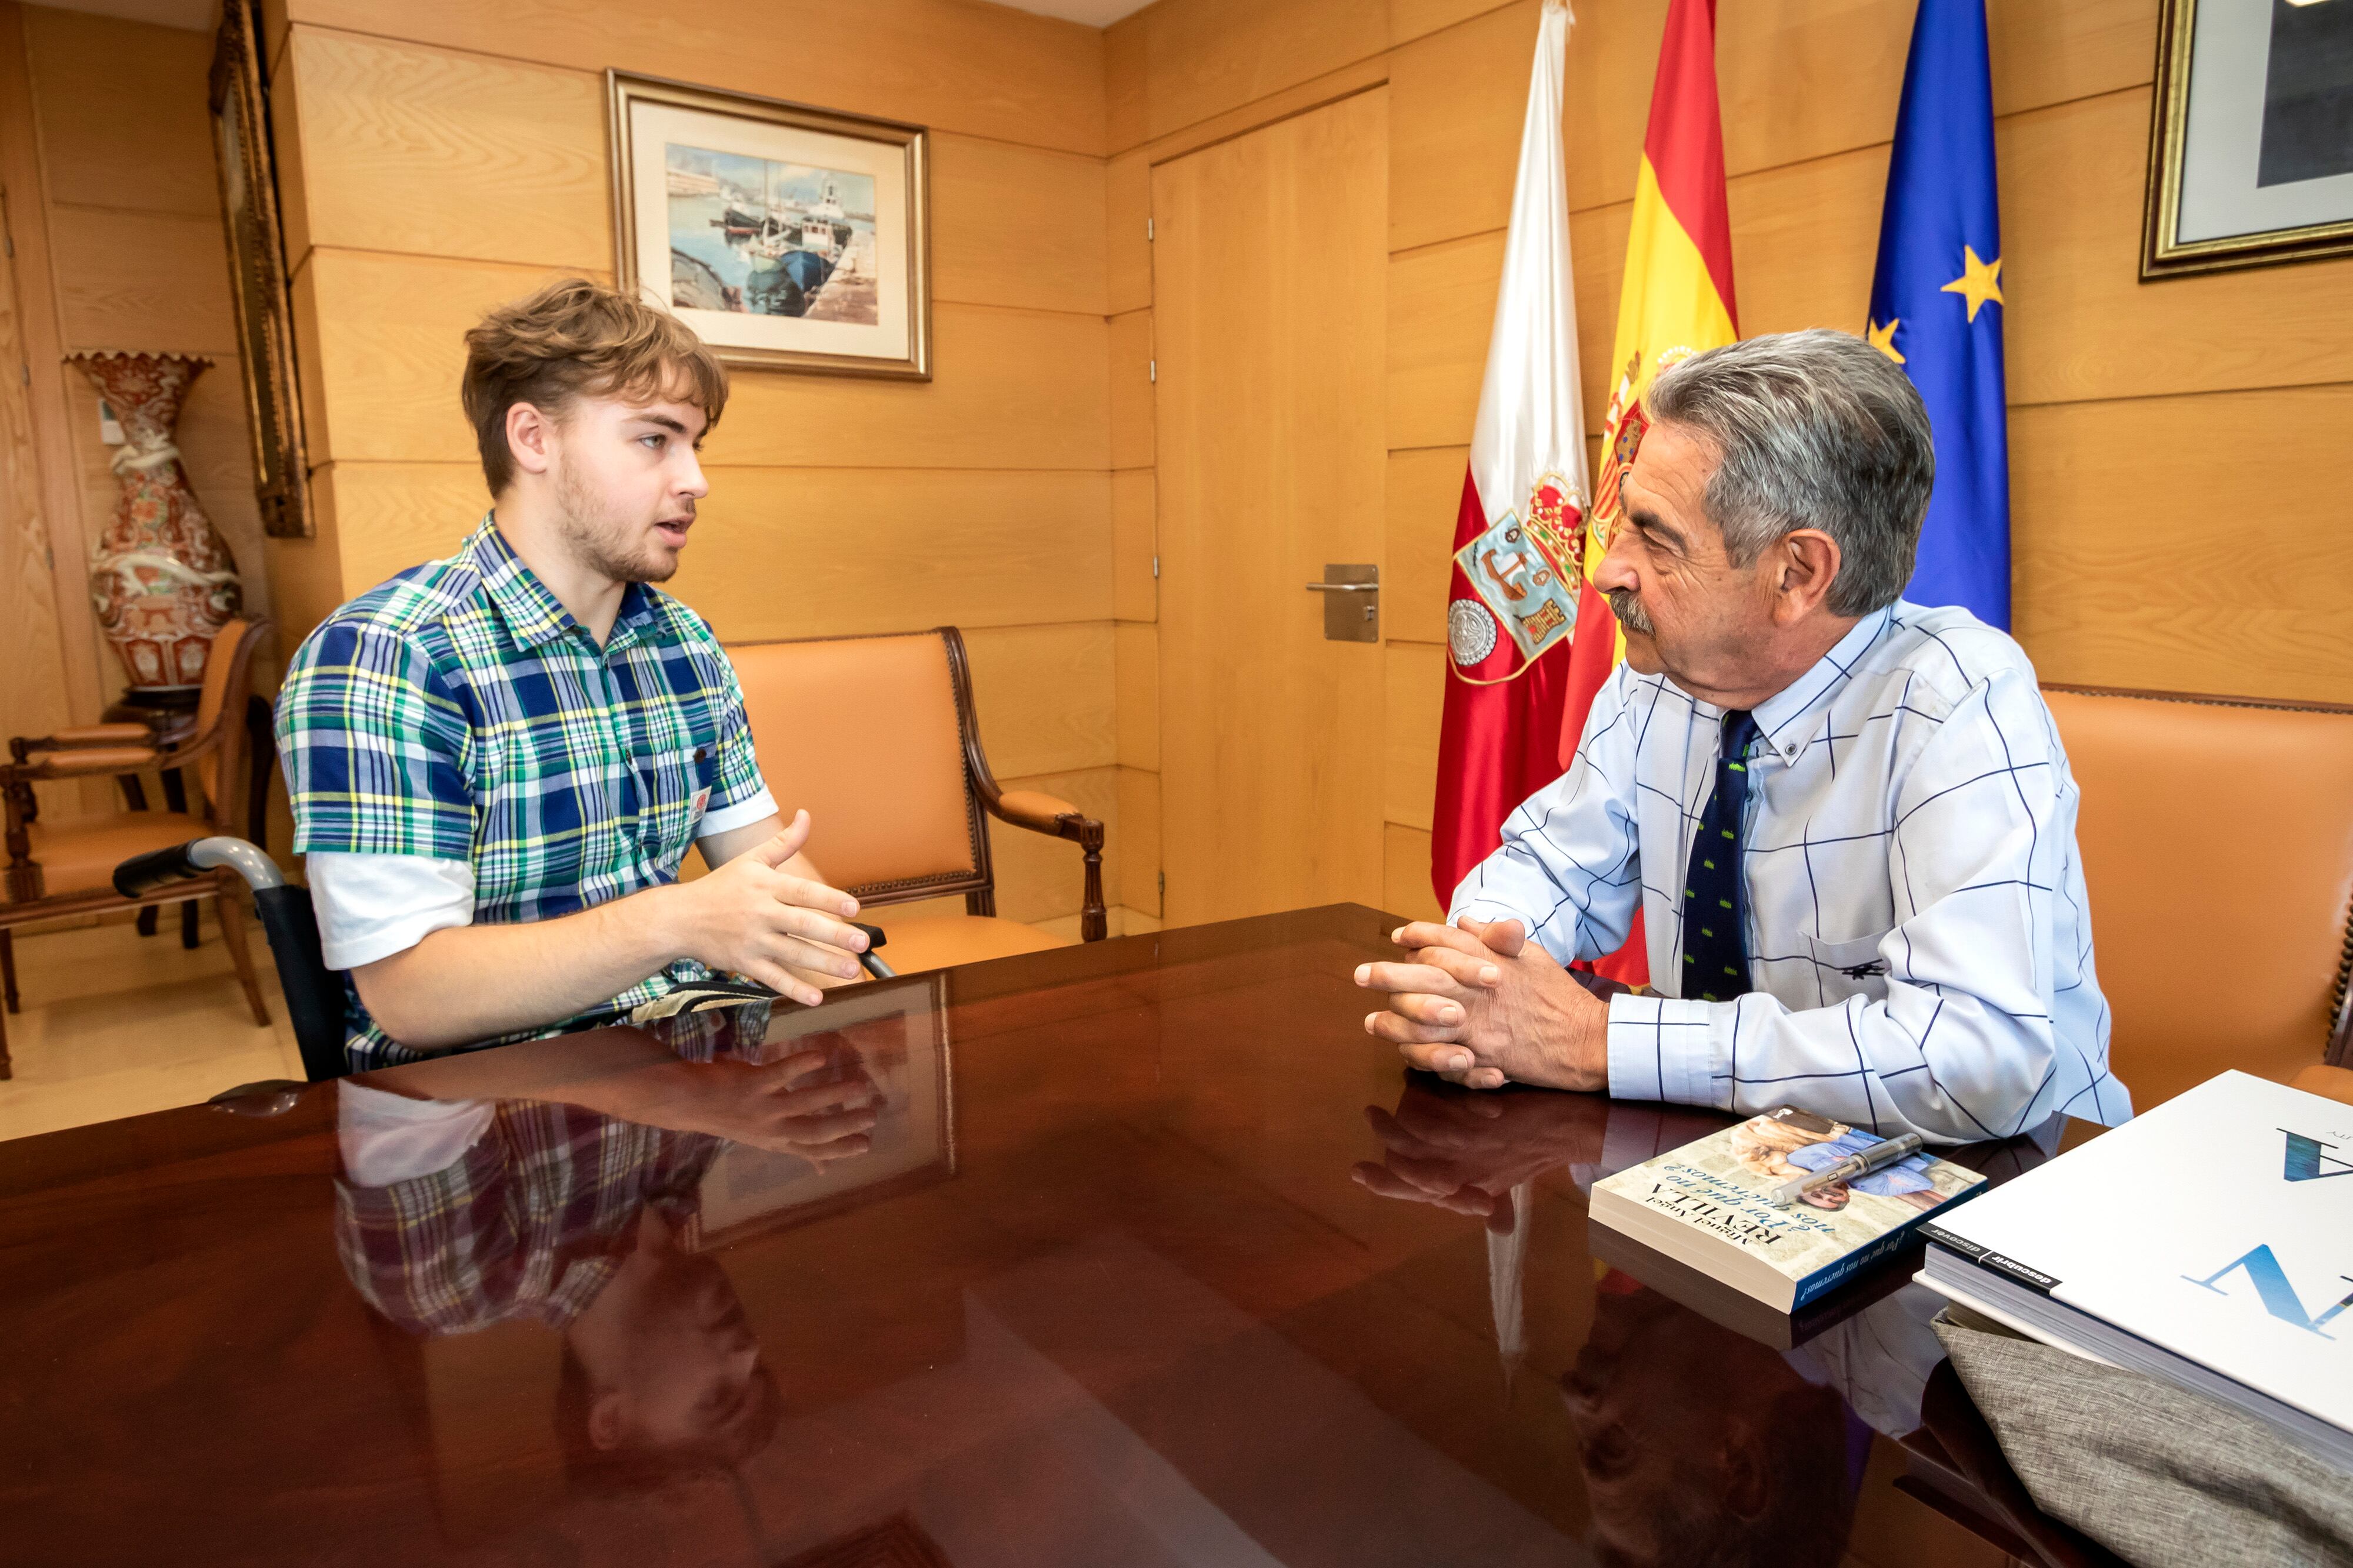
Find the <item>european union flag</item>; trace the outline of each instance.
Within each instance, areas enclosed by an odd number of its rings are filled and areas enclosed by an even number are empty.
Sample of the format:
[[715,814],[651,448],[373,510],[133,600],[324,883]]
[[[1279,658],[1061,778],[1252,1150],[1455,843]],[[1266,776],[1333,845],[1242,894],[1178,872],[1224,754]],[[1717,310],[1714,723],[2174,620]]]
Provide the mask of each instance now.
[[1934,426],[1937,476],[1907,597],[1919,604],[1964,605],[1992,626],[2010,626],[2010,575],[2000,248],[1988,46],[1983,0],[1920,0],[1910,47],[1890,166],[1869,319],[1869,341],[1904,368],[1922,395]]

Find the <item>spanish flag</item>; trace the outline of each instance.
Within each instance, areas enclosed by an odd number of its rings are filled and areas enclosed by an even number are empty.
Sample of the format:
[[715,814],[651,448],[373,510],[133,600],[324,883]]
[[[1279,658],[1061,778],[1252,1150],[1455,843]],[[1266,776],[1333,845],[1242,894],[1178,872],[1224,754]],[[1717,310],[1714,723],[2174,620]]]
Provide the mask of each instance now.
[[[1660,370],[1694,353],[1735,341],[1737,333],[1721,126],[1714,59],[1715,0],[1671,0],[1638,175],[1615,339],[1599,470],[1587,520],[1583,567],[1560,743],[1560,764],[1572,762],[1594,697],[1623,657],[1624,637],[1593,581],[1620,514],[1620,485],[1647,426],[1641,398]],[[1603,974],[1635,984],[1647,980],[1644,935],[1639,915],[1625,947],[1595,966]]]

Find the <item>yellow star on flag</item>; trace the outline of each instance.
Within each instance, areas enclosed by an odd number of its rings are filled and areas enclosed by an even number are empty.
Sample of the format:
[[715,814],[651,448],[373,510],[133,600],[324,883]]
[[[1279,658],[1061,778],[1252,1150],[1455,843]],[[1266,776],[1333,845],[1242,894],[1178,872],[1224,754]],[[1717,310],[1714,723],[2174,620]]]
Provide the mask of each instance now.
[[1883,328],[1874,323],[1868,323],[1865,336],[1870,345],[1887,356],[1894,363],[1899,364],[1905,363],[1905,356],[1894,346],[1894,334],[1901,322],[1901,318],[1894,318]]
[[1981,306],[1989,300],[2007,304],[2000,289],[2000,272],[2002,263],[1999,257],[1989,262],[1981,260],[1971,247],[1965,245],[1965,268],[1963,276],[1945,285],[1940,291],[1962,294],[1968,301],[1968,318],[1972,323]]

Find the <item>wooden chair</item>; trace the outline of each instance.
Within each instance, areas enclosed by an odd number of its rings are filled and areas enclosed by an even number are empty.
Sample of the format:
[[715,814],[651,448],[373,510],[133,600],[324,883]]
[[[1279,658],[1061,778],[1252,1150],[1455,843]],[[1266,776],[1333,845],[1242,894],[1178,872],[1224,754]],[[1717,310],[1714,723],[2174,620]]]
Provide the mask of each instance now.
[[[111,880],[116,866],[133,856],[216,834],[236,834],[230,808],[248,751],[247,714],[253,654],[268,626],[264,621],[233,620],[220,629],[206,661],[194,729],[179,745],[157,746],[148,727],[135,723],[101,724],[10,741],[11,762],[0,767],[0,805],[5,805],[5,901],[0,901],[0,969],[6,1014],[19,1009],[11,931],[14,927],[48,919],[175,901],[189,897],[189,884],[174,884],[129,899],[115,891]],[[34,784],[91,777],[116,777],[149,768],[188,769],[201,795],[201,813],[123,811],[88,816],[53,826],[39,822]],[[241,880],[233,870],[208,874],[224,938],[257,1025],[269,1023],[248,944]],[[0,1080],[11,1077],[4,1022],[0,1023]]]
[[827,878],[871,909],[957,893],[965,896],[965,915],[881,921],[889,941],[882,955],[901,973],[1060,946],[1034,927],[997,917],[987,817],[1078,845],[1083,863],[1082,940],[1098,941],[1107,933],[1101,867],[1104,826],[1066,802],[1034,791],[1002,792],[993,776],[978,735],[966,651],[955,627],[919,634],[729,644],[764,774],[785,816],[807,807],[814,822],[808,854]]
[[2322,1065],[2348,1066],[2348,979],[2353,966],[2353,707],[2049,685],[2044,689],[2083,795],[2077,828],[2090,899],[2097,977],[2113,1011],[2111,1066],[2142,1111],[2232,1067],[2327,1094],[2346,1079]]

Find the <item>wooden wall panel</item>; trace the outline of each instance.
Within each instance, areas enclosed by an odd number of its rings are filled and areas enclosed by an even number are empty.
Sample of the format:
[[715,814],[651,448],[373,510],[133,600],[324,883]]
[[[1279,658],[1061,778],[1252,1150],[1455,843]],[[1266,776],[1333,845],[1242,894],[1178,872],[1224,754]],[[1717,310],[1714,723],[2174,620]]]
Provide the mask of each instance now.
[[1117,769],[1116,787],[1124,844],[1121,879],[1106,886],[1117,888],[1116,901],[1125,906],[1158,918],[1164,910],[1158,878],[1162,865],[1160,774],[1124,767]]
[[291,73],[300,84],[301,196],[310,244],[609,272],[614,252],[602,76],[298,25],[290,40]]
[[108,207],[210,219],[218,245],[218,199],[206,87],[213,44],[210,35],[36,5],[23,8],[26,42],[35,64],[42,132],[42,156],[52,200],[63,205]]
[[1107,622],[1071,625],[970,627],[965,630],[980,733],[993,772],[1003,778],[1112,767],[1119,759],[1118,679],[1113,628]]
[[1109,621],[1111,606],[1106,479],[1102,473],[1011,470],[714,468],[693,547],[686,552],[673,589],[732,637],[823,636],[919,629],[946,623],[966,627]]
[[1116,153],[1131,149],[1147,139],[1146,24],[1141,13],[1134,13],[1103,29],[1103,91],[1105,109],[1104,152]]
[[1389,268],[1387,321],[1388,442],[1391,448],[1463,445],[1472,431],[1499,282],[1504,236],[1496,232],[1407,252],[1393,258]]
[[2158,7],[2147,0],[1993,0],[1989,5],[1989,38],[1994,106],[1998,116],[2152,82]]
[[1109,332],[1110,468],[1124,469],[1150,467],[1154,461],[1154,390],[1149,366],[1153,353],[1151,311],[1138,310],[1110,319]]
[[1468,446],[1428,447],[1390,452],[1387,469],[1386,498],[1388,522],[1383,578],[1384,632],[1388,640],[1442,644],[1446,639],[1446,612],[1451,583],[1452,542],[1468,461]]
[[1445,914],[1430,887],[1431,834],[1427,830],[1390,823],[1384,826],[1384,908],[1388,912],[1409,919],[1441,921]]
[[2147,151],[2150,93],[2142,88],[2090,99],[2002,121],[1998,136],[2003,212],[2009,395],[2013,403],[2040,403],[2353,380],[2353,258],[2141,283],[2137,278],[2142,190],[2139,179],[2119,175]]
[[405,0],[392,17],[379,0],[287,0],[291,21],[368,35],[393,29],[417,42],[599,73],[617,62],[639,72],[1018,142],[1099,155],[1103,149],[1103,35],[1078,24],[955,0],[714,0],[689,10],[622,5],[607,0],[524,0],[491,6],[470,0]]
[[1152,264],[1148,224],[1151,214],[1149,162],[1140,151],[1112,159],[1104,165],[1106,310],[1114,314],[1149,308],[1152,302]]
[[[715,466],[823,464],[871,466],[1103,468],[1108,445],[1103,375],[1105,329],[1101,318],[944,304],[934,310],[938,370],[928,384],[839,377],[738,374],[723,422],[706,444],[705,461]],[[522,296],[554,274],[546,269],[340,251],[315,247],[303,279],[317,310],[323,429],[314,437],[313,460],[468,461],[476,454],[457,401],[465,332],[491,305]]]
[[1113,473],[1110,485],[1114,582],[1114,613],[1120,620],[1144,622],[1157,620],[1155,470],[1131,469]]
[[1521,0],[1395,49],[1390,58],[1390,248],[1401,250],[1505,227],[1509,216],[1539,8],[1534,0]]
[[2353,533],[2341,525],[2353,481],[2353,387],[2336,386],[2013,408],[2010,420],[2017,632],[2045,679],[2353,703]]
[[932,189],[934,300],[1078,312],[1099,316],[1105,313],[1106,188],[1103,164],[1097,159],[941,132],[934,137]]
[[1148,136],[1163,136],[1386,50],[1388,23],[1383,7],[1359,0],[1288,0],[1272,5],[1262,0],[1180,0],[1146,8],[1143,15],[1146,79],[1145,119]]
[[1387,690],[1387,763],[1384,816],[1388,822],[1427,829],[1431,826],[1437,769],[1439,734],[1445,687],[1445,652],[1442,646],[1390,641],[1384,651]]
[[1117,762],[1123,766],[1155,772],[1160,770],[1159,645],[1157,626],[1128,623],[1116,627],[1117,688]]
[[1856,332],[1862,329],[1871,289],[1889,152],[1879,144],[1728,180],[1727,203],[1731,218],[1740,331],[1745,336],[1823,325]]
[[231,310],[225,243],[218,216],[195,216],[57,205],[51,211],[50,241],[58,274],[58,306],[61,331],[69,349],[110,349],[170,352],[234,352],[237,343]]
[[1388,0],[1388,38],[1393,48],[1444,29],[1470,21],[1498,8],[1498,0]]

